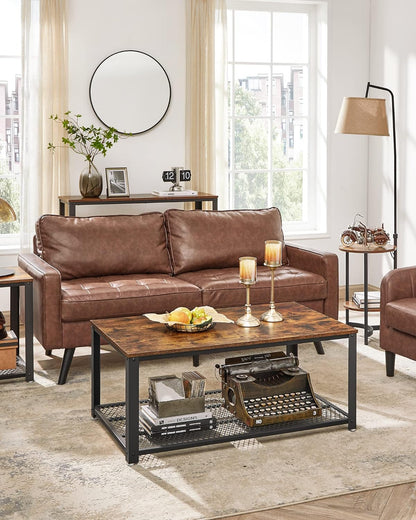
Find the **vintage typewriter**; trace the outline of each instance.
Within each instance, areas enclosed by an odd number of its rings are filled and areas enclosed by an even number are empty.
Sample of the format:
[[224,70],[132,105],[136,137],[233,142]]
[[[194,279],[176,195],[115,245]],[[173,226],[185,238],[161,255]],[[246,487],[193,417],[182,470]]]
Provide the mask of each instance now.
[[217,365],[222,382],[222,394],[225,408],[250,427],[259,426],[308,418],[322,415],[322,409],[313,392],[309,374],[299,367],[298,358],[292,355],[288,356],[282,352],[270,353],[225,359],[225,365]]

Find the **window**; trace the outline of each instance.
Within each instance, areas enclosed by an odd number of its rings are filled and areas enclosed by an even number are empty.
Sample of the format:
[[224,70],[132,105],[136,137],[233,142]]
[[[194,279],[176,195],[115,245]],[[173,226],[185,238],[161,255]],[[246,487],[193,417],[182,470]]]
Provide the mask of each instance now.
[[15,211],[18,218],[17,222],[7,223],[0,223],[0,245],[5,245],[16,239],[19,232],[21,169],[21,152],[20,117],[19,108],[21,104],[21,37],[20,0],[2,0],[0,7],[0,196],[9,202]]
[[326,36],[319,33],[326,24],[319,23],[324,16],[322,3],[280,2],[273,3],[229,0],[228,8],[228,184],[229,208],[258,208],[277,206],[281,211],[286,230],[297,232],[325,231],[325,211],[319,210],[319,205],[325,202],[326,185],[325,160],[317,140],[325,138],[320,121],[325,121],[325,87],[317,83],[326,79],[326,70],[325,40]]

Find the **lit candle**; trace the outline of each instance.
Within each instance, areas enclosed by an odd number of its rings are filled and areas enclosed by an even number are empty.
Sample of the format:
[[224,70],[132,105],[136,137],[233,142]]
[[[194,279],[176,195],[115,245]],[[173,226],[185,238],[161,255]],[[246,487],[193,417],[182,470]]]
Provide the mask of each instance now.
[[271,266],[280,266],[282,263],[282,242],[275,240],[266,240],[265,243],[265,264]]
[[257,260],[255,257],[240,257],[239,259],[240,277],[241,282],[256,282]]

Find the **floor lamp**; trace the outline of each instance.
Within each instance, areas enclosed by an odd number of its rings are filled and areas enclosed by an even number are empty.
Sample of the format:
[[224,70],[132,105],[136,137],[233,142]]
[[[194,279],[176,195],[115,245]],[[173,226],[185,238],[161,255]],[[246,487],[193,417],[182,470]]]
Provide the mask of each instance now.
[[397,269],[397,241],[398,237],[397,230],[397,156],[396,139],[395,116],[394,97],[393,93],[390,89],[368,83],[366,91],[365,98],[358,98],[350,97],[344,98],[338,118],[335,133],[350,134],[375,135],[386,136],[390,135],[388,128],[385,99],[369,98],[368,94],[370,87],[388,92],[391,96],[392,116],[393,149],[394,155],[394,176],[393,180],[394,204],[394,223],[393,240],[395,248],[393,253],[394,269]]

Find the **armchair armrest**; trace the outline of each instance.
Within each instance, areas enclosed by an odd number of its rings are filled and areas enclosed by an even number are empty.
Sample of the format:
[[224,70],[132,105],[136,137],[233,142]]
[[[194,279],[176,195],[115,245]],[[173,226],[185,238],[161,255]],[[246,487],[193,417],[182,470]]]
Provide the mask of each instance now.
[[61,276],[59,271],[50,265],[38,256],[32,253],[18,254],[18,265],[33,278],[34,318],[34,334],[46,350],[62,346],[61,304]]
[[380,288],[381,296],[380,304],[382,309],[388,302],[406,298],[416,298],[416,266],[411,266],[409,267],[404,267],[389,271],[382,279]]
[[321,275],[327,282],[327,297],[324,304],[324,310],[325,314],[335,319],[338,319],[339,293],[338,268],[338,258],[336,254],[302,247],[286,243],[286,248],[289,265],[295,268]]

